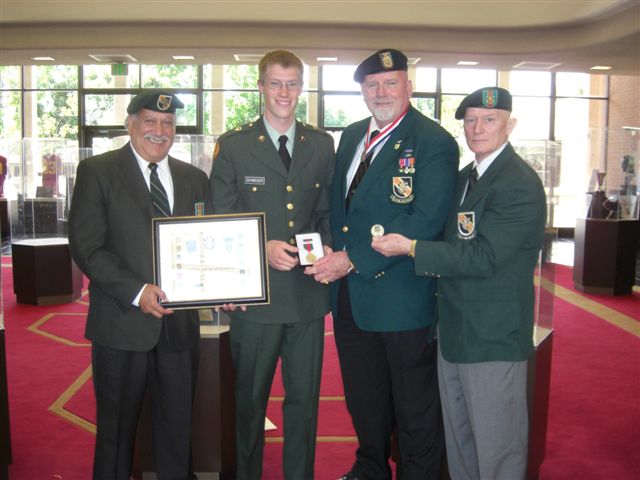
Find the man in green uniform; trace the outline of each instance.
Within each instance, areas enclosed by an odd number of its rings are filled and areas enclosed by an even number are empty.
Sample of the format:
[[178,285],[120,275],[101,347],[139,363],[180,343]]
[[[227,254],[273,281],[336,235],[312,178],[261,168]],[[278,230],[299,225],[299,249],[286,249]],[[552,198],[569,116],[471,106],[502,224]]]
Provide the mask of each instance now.
[[324,341],[324,317],[329,311],[329,288],[305,275],[300,265],[300,257],[307,261],[310,253],[305,251],[299,257],[295,234],[319,233],[324,245],[330,245],[329,208],[329,191],[334,165],[333,139],[325,132],[295,120],[295,109],[303,84],[303,64],[293,53],[281,50],[268,53],[260,60],[258,87],[264,98],[265,114],[254,122],[226,133],[219,138],[210,179],[215,213],[266,212],[267,242],[271,296],[269,305],[252,307],[231,314],[231,349],[236,372],[236,410],[237,480],[261,478],[264,438],[264,418],[269,394],[278,358],[282,360],[282,374],[286,395],[283,407],[284,437],[284,475],[287,480],[313,479],[318,404]]
[[516,124],[510,116],[512,98],[507,90],[497,87],[485,87],[464,98],[456,112],[456,119],[463,119],[466,142],[475,155],[475,161],[462,170],[457,183],[456,202],[445,229],[445,241],[412,240],[402,235],[390,234],[373,240],[373,248],[385,256],[404,255],[415,257],[415,273],[428,278],[438,278],[439,353],[438,374],[443,411],[449,470],[454,480],[493,479],[524,479],[527,463],[528,425],[526,393],[527,359],[532,349],[534,303],[533,272],[542,246],[546,216],[545,192],[538,176],[515,152],[507,138]]
[[415,276],[412,258],[386,258],[371,248],[371,237],[387,231],[436,240],[440,238],[452,203],[458,166],[458,146],[449,133],[410,104],[413,87],[407,71],[407,57],[396,49],[382,49],[364,60],[355,71],[354,80],[360,84],[362,95],[372,116],[351,125],[343,132],[338,149],[332,193],[331,225],[334,251],[307,269],[317,280],[333,282],[332,294],[335,338],[339,356],[347,406],[351,415],[359,443],[351,470],[341,478],[345,480],[391,479],[389,461],[392,429],[397,433],[403,479],[437,479],[444,444],[436,373],[435,308],[436,280]]

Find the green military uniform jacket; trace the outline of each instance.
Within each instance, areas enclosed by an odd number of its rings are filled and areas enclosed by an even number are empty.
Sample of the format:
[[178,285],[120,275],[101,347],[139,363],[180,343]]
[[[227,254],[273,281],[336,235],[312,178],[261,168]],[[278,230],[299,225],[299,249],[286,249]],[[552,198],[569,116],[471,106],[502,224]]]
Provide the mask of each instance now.
[[[415,265],[416,273],[429,278],[439,278],[438,299],[439,339],[441,351],[447,361],[457,363],[496,361],[521,361],[526,359],[532,347],[534,304],[533,273],[543,241],[546,212],[545,192],[537,174],[516,154],[508,143],[505,148],[484,173],[461,205],[456,204],[447,223],[444,242],[418,241],[416,246]],[[472,165],[461,171],[458,181],[456,199],[462,197]]]
[[[267,240],[280,240],[295,245],[295,233],[320,232],[324,244],[330,245],[329,214],[329,191],[334,168],[334,149],[332,137],[324,131],[296,121],[295,137],[291,167],[287,171],[260,118],[254,122],[223,134],[219,139],[210,178],[215,213],[266,212]],[[329,288],[315,281],[312,276],[303,275],[304,268],[296,267],[286,272],[269,268],[270,294],[270,305],[250,307],[245,313],[237,310],[231,316],[261,323],[287,323],[309,321],[323,317],[329,310]]]
[[[363,140],[370,122],[370,118],[354,123],[343,132],[337,153],[336,168],[332,190],[331,220],[334,250],[346,250],[356,270],[341,281],[348,281],[353,318],[360,329],[370,331],[402,331],[422,328],[434,323],[436,280],[415,276],[413,260],[409,257],[386,257],[374,251],[371,246],[371,226],[382,225],[385,233],[399,233],[411,238],[440,239],[452,203],[458,166],[458,145],[448,132],[410,106],[404,119],[399,123],[373,160],[350,203],[349,212],[345,208],[346,177],[359,143]],[[333,310],[337,309],[338,282],[334,282],[332,289]]]

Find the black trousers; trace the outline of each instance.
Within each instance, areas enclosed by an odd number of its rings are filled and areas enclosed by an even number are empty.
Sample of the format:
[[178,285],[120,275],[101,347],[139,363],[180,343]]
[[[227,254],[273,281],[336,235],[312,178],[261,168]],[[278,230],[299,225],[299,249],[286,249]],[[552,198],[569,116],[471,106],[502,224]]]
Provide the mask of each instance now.
[[192,407],[197,368],[197,348],[180,351],[170,351],[159,346],[148,352],[136,352],[113,349],[94,343],[92,347],[92,367],[97,409],[97,428],[93,478],[97,480],[128,480],[131,470],[136,430],[140,411],[145,392],[148,386],[151,402],[154,456],[157,478],[161,480],[184,480],[189,478]]
[[363,331],[355,324],[351,309],[347,284],[347,280],[343,279],[339,287],[338,311],[334,321],[334,332],[341,368],[347,405],[358,437],[359,444],[352,470],[360,480],[392,479],[389,463],[392,430],[395,428],[398,439],[403,480],[438,478],[440,464],[444,450],[444,436],[437,378],[437,346],[433,336],[432,327],[400,332],[375,332]]

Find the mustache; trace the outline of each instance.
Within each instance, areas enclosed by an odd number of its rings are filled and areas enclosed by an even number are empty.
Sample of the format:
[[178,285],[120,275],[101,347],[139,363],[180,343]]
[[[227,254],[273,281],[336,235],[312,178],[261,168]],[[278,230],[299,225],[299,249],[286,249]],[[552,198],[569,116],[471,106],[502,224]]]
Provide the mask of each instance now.
[[152,133],[146,133],[143,138],[154,142],[159,142],[168,141],[171,139],[170,138],[164,135],[155,135]]

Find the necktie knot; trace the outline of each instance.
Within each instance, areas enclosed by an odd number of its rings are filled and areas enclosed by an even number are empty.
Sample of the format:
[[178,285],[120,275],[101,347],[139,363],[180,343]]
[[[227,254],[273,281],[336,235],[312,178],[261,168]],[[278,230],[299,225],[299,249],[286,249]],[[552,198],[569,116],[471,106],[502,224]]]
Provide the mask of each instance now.
[[278,138],[279,146],[278,152],[287,170],[289,169],[291,162],[291,157],[287,148],[286,145],[288,138],[286,135],[282,135]]

